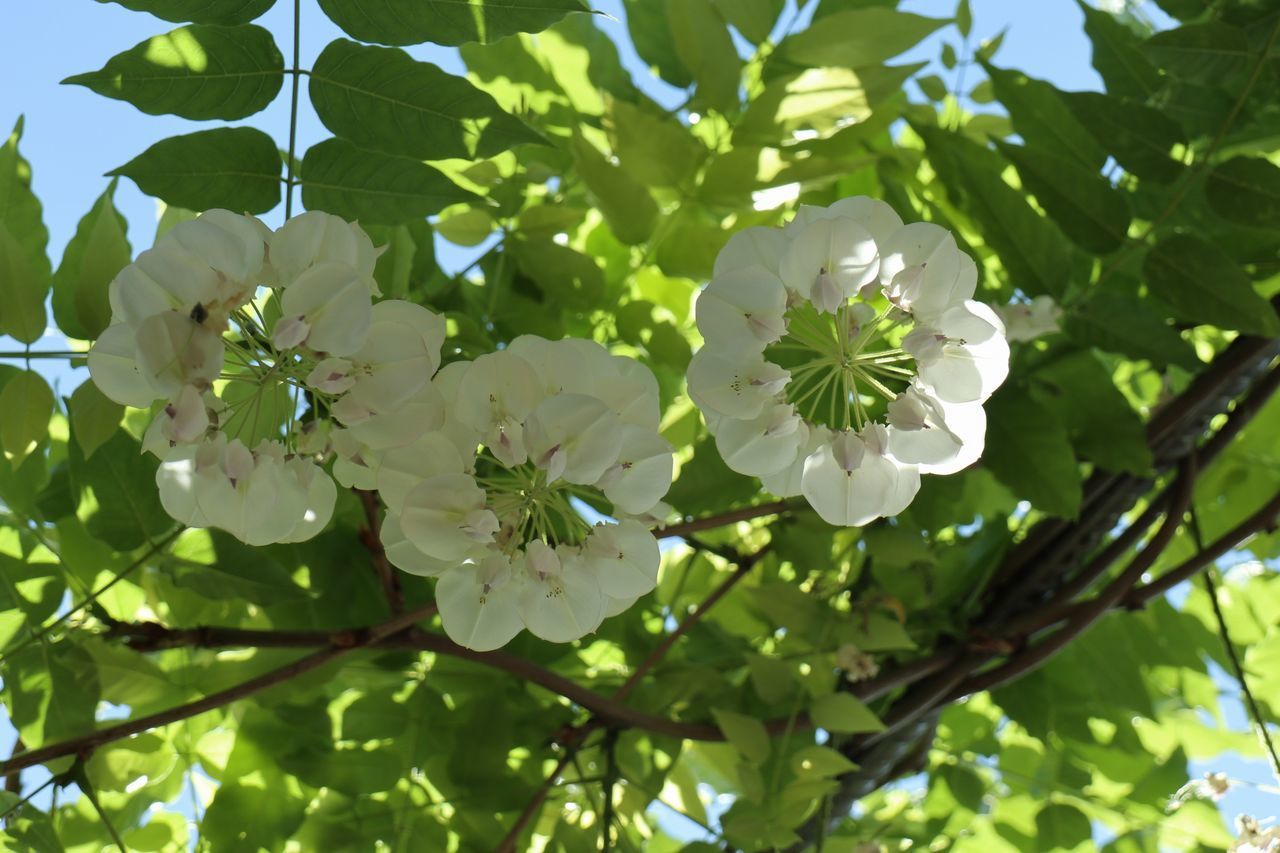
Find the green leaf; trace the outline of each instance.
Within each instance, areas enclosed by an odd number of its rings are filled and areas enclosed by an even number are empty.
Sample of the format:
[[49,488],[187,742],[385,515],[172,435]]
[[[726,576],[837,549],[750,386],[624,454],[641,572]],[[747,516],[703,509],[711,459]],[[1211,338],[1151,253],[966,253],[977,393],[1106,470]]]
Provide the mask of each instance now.
[[1083,248],[1098,254],[1106,254],[1120,247],[1126,238],[1131,218],[1129,204],[1125,194],[1111,186],[1102,176],[1080,166],[1078,162],[1040,149],[997,142],[997,147],[1016,167],[1025,187],[1034,194],[1039,202],[1067,236]]
[[0,220],[0,334],[7,334],[24,343],[34,343],[42,336],[47,325],[47,318],[44,303],[50,284],[47,275],[41,276],[29,263],[28,254],[12,235],[4,222]]
[[274,4],[275,0],[97,0],[101,3],[114,2],[128,9],[150,13],[169,22],[193,22],[205,24],[223,24],[230,25],[246,23],[260,16]]
[[948,91],[947,85],[941,78],[936,75],[927,75],[915,79],[924,95],[934,101],[940,101],[946,98]]
[[1216,165],[1208,175],[1205,186],[1206,196],[1211,207],[1223,218],[1238,225],[1280,229],[1280,168],[1265,158],[1240,156]]
[[1172,148],[1187,141],[1179,124],[1160,111],[1136,102],[1094,92],[1065,92],[1060,95],[1075,117],[1112,155],[1125,170],[1143,179],[1163,183],[1172,182],[1184,172],[1185,166],[1171,156]]
[[1063,100],[1063,93],[1049,83],[1028,76],[1018,71],[997,68],[984,60],[982,66],[990,78],[996,97],[1007,109],[1015,130],[1029,147],[1044,150],[1075,161],[1080,165],[1092,171],[1100,170],[1107,158],[1107,151],[1076,119]]
[[259,129],[242,127],[215,129],[167,138],[156,143],[128,163],[108,173],[131,178],[144,193],[155,196],[172,205],[195,210],[221,208],[252,213],[263,213],[275,207],[281,199],[281,157],[274,141]]
[[1037,401],[1054,412],[1069,431],[1073,443],[1081,455],[1110,470],[1125,471],[1140,475],[1150,474],[1153,461],[1147,444],[1144,425],[1123,394],[1116,388],[1111,374],[1093,353],[1081,350],[1056,360],[1032,373],[1031,394]]
[[880,63],[914,46],[948,22],[883,7],[870,7],[842,11],[823,17],[819,23],[784,39],[778,47],[778,55],[792,63],[805,67],[820,67],[829,66],[853,68]]
[[970,6],[970,0],[961,0],[958,4],[954,17],[957,28],[963,38],[968,38],[972,28],[972,14]]
[[1245,272],[1217,247],[1189,234],[1177,234],[1164,239],[1149,251],[1143,265],[1144,278],[1152,294],[1167,304],[1176,317],[1197,324],[1206,324],[1267,336],[1280,336],[1280,318],[1267,300],[1257,293]]
[[1251,49],[1245,31],[1221,22],[1210,21],[1204,23],[1192,24],[1156,33],[1144,45],[1145,51],[1156,63],[1176,77],[1194,82],[1222,85],[1230,85],[1231,78],[1245,72],[1257,61],[1257,57]]
[[987,403],[988,431],[983,463],[1019,497],[1030,501],[1035,508],[1051,515],[1072,519],[1078,512],[1082,496],[1081,478],[1067,430],[1053,412],[1033,400],[1015,386],[1006,385]]
[[304,156],[300,175],[303,203],[308,209],[327,211],[349,220],[380,224],[396,224],[433,215],[453,203],[478,202],[477,197],[456,185],[442,173],[414,159],[366,151],[337,138],[323,141],[311,147]]
[[726,739],[747,759],[756,764],[762,764],[768,760],[771,750],[770,737],[763,723],[758,718],[731,711],[713,707],[712,712],[718,726],[725,735]]
[[811,745],[799,750],[790,757],[790,765],[794,773],[800,778],[832,778],[857,769],[857,765],[838,751],[825,746]]
[[1080,849],[1092,849],[1092,824],[1085,814],[1073,806],[1062,803],[1048,803],[1038,812],[1035,819],[1036,838],[1041,849],[1070,851]]
[[148,115],[171,114],[194,120],[236,120],[264,109],[277,96],[284,79],[284,60],[269,31],[255,25],[224,26],[199,24],[183,27],[155,37],[111,58],[101,70],[67,77],[62,83],[80,85],[106,97],[127,101]]
[[139,443],[123,430],[118,430],[89,458],[85,457],[75,436],[73,421],[72,428],[72,441],[68,443],[68,457],[74,483],[92,493],[96,506],[84,520],[89,532],[118,551],[126,551],[137,547],[172,527],[173,522],[161,506],[155,481],[158,462],[150,455],[143,455]]
[[110,324],[111,312],[108,296],[109,284],[118,272],[131,261],[132,251],[125,235],[126,222],[113,203],[115,184],[115,179],[80,221],[75,234],[64,250],[62,261],[53,277],[52,308],[58,327],[69,337],[92,341]]
[[[770,80],[762,91],[754,97],[734,129],[734,143],[753,142],[772,146],[791,138],[796,130],[803,129],[829,133],[847,121],[864,122],[872,113],[870,93],[860,72],[838,68],[816,68]],[[739,148],[727,154],[753,153]],[[758,154],[751,158],[754,167],[759,159]]]
[[540,32],[571,12],[588,11],[588,7],[580,0],[319,0],[319,4],[327,16],[348,34],[359,40],[391,45],[410,45],[429,41],[443,45],[457,45],[467,42],[492,42],[517,32]]
[[451,75],[429,63],[416,61],[400,49],[365,46],[341,38],[330,43],[318,57],[310,74],[310,95],[319,118],[331,132],[364,148],[424,160],[487,158],[524,143],[544,143],[543,137],[500,108],[493,98],[463,78]]
[[693,104],[707,106],[723,112],[733,111],[739,103],[739,88],[742,62],[728,30],[709,0],[680,0],[669,5],[669,23],[676,52],[682,62],[691,72],[697,84]]
[[48,436],[49,422],[55,408],[54,395],[46,381],[37,373],[28,370],[20,373],[8,381],[0,391],[0,449],[15,470],[37,446]]
[[659,213],[657,205],[647,188],[633,177],[629,171],[608,161],[590,142],[578,134],[570,143],[578,173],[613,234],[622,243],[634,245],[644,242],[652,235]]
[[106,397],[91,379],[82,383],[73,393],[68,403],[69,413],[76,439],[86,459],[90,458],[115,432],[124,416],[124,407]]
[[606,117],[606,126],[610,143],[622,166],[632,172],[637,180],[651,186],[676,187],[691,179],[706,150],[687,128],[674,119],[647,111],[625,101],[609,99]]
[[966,138],[931,127],[914,126],[925,141],[932,163],[949,192],[958,194],[969,211],[982,226],[984,240],[999,254],[1010,280],[1026,293],[1034,295],[1043,294],[1060,297],[1066,289],[1071,271],[1071,248],[1059,231],[1032,208],[1022,193],[1009,186],[991,164],[992,153]]
[[686,88],[694,84],[694,79],[677,54],[669,24],[670,11],[679,0],[623,0],[626,13],[627,26],[634,48],[643,61],[664,81],[679,88]]
[[522,239],[511,241],[509,248],[522,274],[530,278],[552,303],[578,310],[584,310],[594,305],[604,292],[605,286],[604,276],[594,258],[550,240],[531,240]]
[[1084,0],[1076,0],[1085,17],[1085,31],[1092,43],[1092,64],[1102,78],[1110,94],[1144,100],[1158,91],[1162,85],[1159,73],[1142,52],[1139,38],[1112,14],[1097,8]]
[[830,732],[846,734],[884,731],[884,725],[864,703],[849,693],[838,692],[823,696],[815,701],[810,709],[810,716],[817,726]]
[[746,39],[757,44],[765,40],[771,32],[785,4],[785,0],[715,0],[715,7],[727,22],[738,30]]
[[1163,317],[1147,302],[1138,297],[1104,287],[1091,292],[1085,300],[1065,316],[1064,326],[1074,340],[1109,351],[1151,361],[1157,367],[1173,364],[1193,371],[1199,364],[1193,349]]
[[90,659],[84,650],[65,641],[55,643],[41,642],[27,647],[5,661],[4,672],[5,703],[8,707],[14,727],[18,729],[25,745],[30,749],[92,731],[95,725],[94,714],[98,701],[98,682]]

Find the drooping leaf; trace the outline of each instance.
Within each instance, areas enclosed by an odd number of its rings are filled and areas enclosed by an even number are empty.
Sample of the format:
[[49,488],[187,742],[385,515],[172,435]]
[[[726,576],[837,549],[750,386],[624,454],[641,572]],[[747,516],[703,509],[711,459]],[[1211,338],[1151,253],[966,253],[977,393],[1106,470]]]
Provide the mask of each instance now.
[[227,26],[194,24],[152,38],[110,59],[100,70],[67,77],[62,83],[81,85],[103,96],[126,101],[149,115],[170,114],[195,120],[244,118],[265,108],[278,94],[284,78],[284,60],[269,31],[253,24]]
[[76,439],[86,459],[90,458],[116,431],[124,415],[124,407],[106,397],[91,379],[78,386],[71,396],[68,405],[69,413]]
[[926,17],[889,8],[871,7],[841,11],[823,17],[818,24],[784,39],[778,48],[778,55],[790,62],[803,67],[821,67],[828,66],[854,68],[881,63],[910,48],[945,24],[946,20]]
[[1084,28],[1092,43],[1092,65],[1102,77],[1110,94],[1143,100],[1155,93],[1162,85],[1159,73],[1142,52],[1140,41],[1134,32],[1118,21],[1113,14],[1095,7],[1084,0],[1076,0],[1085,16]]
[[541,136],[498,107],[494,99],[462,78],[451,75],[429,63],[416,61],[399,49],[367,46],[342,39],[331,42],[318,57],[309,76],[311,99],[320,119],[330,131],[364,148],[418,159],[487,158],[519,144],[544,142]]
[[715,0],[715,7],[728,23],[735,27],[743,36],[754,43],[759,43],[768,37],[785,5],[784,0]]
[[1076,161],[1032,147],[998,143],[999,150],[1015,165],[1024,184],[1033,194],[1066,235],[1083,248],[1098,254],[1106,254],[1120,247],[1126,238],[1131,217],[1128,201],[1123,193],[1109,184],[1102,176],[1079,166]]
[[84,650],[64,640],[56,643],[41,642],[24,648],[5,663],[4,683],[5,703],[25,745],[30,749],[92,731],[98,698],[98,682],[90,659]]
[[678,186],[690,179],[705,151],[704,147],[683,125],[671,118],[655,114],[624,101],[612,99],[607,106],[606,125],[611,144],[623,167],[629,170],[638,181],[651,186]]
[[24,249],[10,233],[6,224],[0,220],[0,334],[6,334],[25,343],[35,343],[43,334],[48,322],[44,303],[50,284],[47,276],[43,276],[33,268]]
[[37,373],[27,370],[11,378],[0,390],[0,448],[7,460],[15,470],[48,434],[49,422],[55,407],[54,395],[47,382]]
[[451,181],[442,173],[414,159],[365,151],[344,140],[334,138],[320,142],[309,149],[304,156],[300,175],[303,204],[309,209],[327,211],[351,220],[381,224],[395,224],[425,217],[438,212],[451,204],[476,201],[476,197]]
[[1280,168],[1266,158],[1240,157],[1233,158],[1217,165],[1210,171],[1205,184],[1206,197],[1214,211],[1227,220],[1239,225],[1268,228],[1280,228]]
[[115,207],[113,200],[115,185],[114,179],[88,213],[80,220],[75,234],[64,250],[62,261],[53,277],[52,309],[57,325],[67,336],[83,340],[93,340],[110,324],[111,310],[108,298],[109,284],[118,272],[131,261],[132,251],[125,234],[125,220]]
[[1064,158],[1074,160],[1087,169],[1099,171],[1107,157],[1107,151],[1076,119],[1063,100],[1063,93],[1047,82],[1033,78],[1018,71],[998,68],[984,61],[982,66],[991,80],[996,97],[1007,109],[1014,128],[1028,146],[1055,153]]
[[1037,509],[1049,514],[1069,518],[1077,514],[1082,497],[1081,479],[1067,430],[1053,413],[1014,388],[1006,386],[987,403],[988,431],[983,463],[1019,497],[1028,500]]
[[274,5],[275,0],[96,0],[101,3],[113,2],[135,11],[147,12],[170,22],[192,22],[204,24],[221,24],[230,25],[246,23],[258,17]]
[[149,454],[143,455],[138,442],[123,430],[118,430],[87,459],[75,437],[73,421],[72,440],[68,445],[68,455],[73,480],[77,486],[91,491],[96,507],[85,519],[86,527],[92,535],[119,551],[132,550],[168,529],[174,524],[160,504],[155,478],[158,462]]
[[583,137],[577,135],[571,143],[578,172],[609,226],[619,241],[632,245],[646,241],[653,232],[659,213],[657,205],[647,188],[622,167],[611,163]]
[[669,22],[677,55],[692,74],[697,84],[694,103],[727,112],[732,111],[738,105],[741,61],[728,30],[713,6],[711,0],[680,0],[669,6]]
[[758,718],[725,709],[713,708],[712,712],[717,724],[729,742],[751,762],[761,764],[768,760],[771,750],[770,738],[764,725]]
[[1242,29],[1217,21],[1208,21],[1184,26],[1156,33],[1145,44],[1144,48],[1156,63],[1178,78],[1194,82],[1222,84],[1243,73],[1257,60]]
[[1075,340],[1108,351],[1150,361],[1159,368],[1172,363],[1193,370],[1199,363],[1193,350],[1150,304],[1134,295],[1104,287],[1094,289],[1064,320],[1065,328]]
[[107,174],[124,176],[133,180],[143,192],[157,197],[169,204],[193,210],[220,208],[262,214],[277,205],[281,197],[281,156],[275,142],[263,132],[252,127],[221,128],[172,137],[157,142],[137,157]]
[[1161,241],[1147,254],[1143,267],[1144,278],[1153,295],[1165,302],[1178,318],[1197,324],[1210,324],[1225,328],[1269,336],[1280,336],[1280,318],[1267,300],[1257,293],[1245,272],[1217,247],[1197,237],[1187,234],[1176,234]]
[[391,45],[410,45],[429,41],[443,45],[457,45],[467,42],[492,42],[517,32],[539,32],[572,12],[589,11],[583,0],[425,0],[320,0],[320,6],[329,18],[351,36],[362,41]]
[[1068,92],[1060,94],[1070,111],[1108,151],[1125,170],[1143,179],[1163,183],[1174,181],[1185,169],[1184,165],[1173,158],[1171,152],[1174,146],[1185,142],[1185,136],[1178,124],[1160,111],[1136,102],[1093,92]]
[[810,715],[816,725],[829,731],[844,734],[881,731],[885,726],[864,703],[849,693],[836,692],[817,699],[810,708]]
[[935,168],[950,191],[961,193],[973,215],[984,227],[984,239],[999,254],[1012,283],[1026,293],[1059,296],[1065,291],[1070,274],[1071,249],[1057,229],[1032,209],[1023,194],[1008,185],[990,163],[990,152],[963,137],[934,128],[916,127],[917,132],[923,137]]
[[676,52],[668,20],[668,11],[678,0],[623,0],[626,13],[628,31],[637,54],[662,79],[671,85],[684,88],[694,84],[694,77],[683,64]]

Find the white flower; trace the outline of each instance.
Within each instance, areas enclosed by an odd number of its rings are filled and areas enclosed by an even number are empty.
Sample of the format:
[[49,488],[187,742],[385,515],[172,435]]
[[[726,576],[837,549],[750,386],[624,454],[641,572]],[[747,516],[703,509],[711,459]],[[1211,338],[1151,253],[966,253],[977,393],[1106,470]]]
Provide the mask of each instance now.
[[436,584],[435,595],[444,629],[451,639],[463,646],[478,651],[490,651],[505,645],[526,626],[519,610],[527,583],[521,566],[516,566],[504,553],[491,552],[478,562],[459,565],[443,573]]
[[775,403],[765,408],[759,416],[750,420],[727,419],[722,422],[716,436],[717,448],[727,464],[735,470],[753,476],[762,476],[774,473],[791,464],[808,437],[808,429],[791,404]]
[[206,389],[219,375],[223,365],[224,346],[220,337],[210,329],[175,311],[165,311],[147,318],[140,323],[135,334],[137,364],[140,373],[161,396],[175,397],[188,383]]
[[538,403],[542,386],[532,365],[516,354],[504,350],[481,356],[470,364],[456,390],[455,417],[462,423],[478,432],[483,442],[502,463],[508,466],[523,464],[528,458],[524,440],[523,423]]
[[349,267],[336,263],[321,263],[312,266],[285,287],[281,300],[282,317],[275,326],[271,340],[278,350],[286,350],[305,344],[311,350],[334,356],[348,356],[365,345],[372,319],[372,310],[368,281]]
[[707,344],[734,353],[759,353],[767,345],[780,339],[785,332],[784,313],[786,305],[786,291],[781,279],[761,266],[731,271],[717,277],[699,294],[695,308],[697,326]]
[[668,491],[672,483],[674,468],[673,450],[670,444],[654,431],[631,424],[623,424],[618,431],[621,442],[616,461],[600,475],[595,484],[619,512],[639,514],[649,512]]
[[553,484],[563,477],[569,483],[584,485],[595,483],[617,460],[621,446],[620,423],[618,417],[598,398],[582,394],[561,393],[541,401],[526,421],[524,435],[530,458],[537,467],[547,472],[547,482]]
[[780,276],[788,290],[808,299],[823,313],[832,313],[848,299],[858,294],[864,286],[875,281],[879,271],[880,263],[878,248],[870,232],[860,224],[851,219],[841,217],[817,219],[795,230],[781,259]]
[[378,293],[373,277],[377,257],[380,251],[375,249],[366,233],[357,225],[330,214],[318,211],[308,211],[287,221],[270,239],[269,258],[273,284],[286,284],[298,278],[314,265],[326,263],[339,263],[349,268],[368,285],[374,296]]
[[518,606],[524,625],[536,636],[552,642],[569,642],[594,631],[604,619],[606,600],[601,588],[599,575],[575,547],[562,545],[552,548],[541,540],[532,540],[525,548],[524,566],[527,578],[522,590]]
[[888,455],[888,437],[885,428],[877,424],[868,424],[862,432],[844,431],[835,433],[829,442],[806,460],[802,481],[803,494],[822,518],[832,525],[861,526],[879,517],[895,515],[907,507],[920,487],[919,472],[915,467],[901,464]]
[[880,275],[888,299],[899,308],[911,312],[918,321],[930,321],[973,297],[977,282],[976,266],[970,257],[959,250],[952,234],[934,223],[920,222],[904,226],[890,238],[885,246]]
[[[784,230],[784,234],[789,236],[810,223],[823,219],[850,219],[867,231],[879,246],[883,246],[903,225],[901,218],[891,206],[879,200],[864,196],[843,198],[825,208],[802,204]],[[777,229],[765,229],[777,234]]]
[[959,403],[985,401],[1006,378],[1008,371],[1009,348],[1004,336],[1003,324],[988,306],[974,301],[967,301],[946,311],[931,326],[918,326],[903,340],[903,348],[916,358],[920,376],[942,401]]
[[765,405],[784,389],[791,377],[789,372],[759,356],[726,356],[713,349],[704,347],[693,356],[688,369],[688,388],[690,396],[701,409],[732,418],[753,418],[759,415]]
[[1014,303],[994,309],[1005,325],[1007,341],[1028,341],[1060,330],[1059,323],[1063,312],[1049,295],[1036,296],[1030,303]]
[[980,403],[947,403],[936,399],[929,388],[917,380],[912,386],[887,405],[890,453],[900,462],[917,465],[922,473],[942,475],[954,473],[967,467],[979,458],[985,446],[986,416]]
[[595,572],[600,588],[607,596],[618,599],[633,599],[649,592],[656,586],[660,560],[658,544],[647,528],[635,521],[625,520],[615,524],[598,524],[587,538],[582,555],[589,568]]
[[492,543],[498,530],[497,516],[485,507],[486,495],[470,475],[459,473],[435,475],[421,482],[408,493],[400,506],[399,524],[407,539],[426,555],[442,561],[459,561],[482,553],[485,545]]
[[159,396],[154,387],[138,369],[135,335],[131,327],[124,323],[116,323],[105,329],[89,351],[87,362],[91,377],[99,389],[109,398],[120,404],[137,408],[146,408]]
[[778,264],[786,244],[786,237],[780,229],[757,226],[744,229],[733,234],[719,253],[715,261],[713,273],[716,278],[727,273],[756,266],[763,267],[776,275],[778,271]]

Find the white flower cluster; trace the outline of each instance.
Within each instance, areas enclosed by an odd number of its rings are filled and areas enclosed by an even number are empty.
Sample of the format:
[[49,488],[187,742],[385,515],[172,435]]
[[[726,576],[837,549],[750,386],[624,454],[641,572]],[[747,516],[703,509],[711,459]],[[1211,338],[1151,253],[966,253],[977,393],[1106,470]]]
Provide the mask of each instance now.
[[689,393],[703,412],[724,461],[735,471],[761,478],[766,489],[782,497],[802,494],[826,522],[854,527],[905,510],[919,489],[921,473],[948,474],[966,467],[981,455],[985,436],[984,402],[1007,376],[1009,351],[1003,324],[990,308],[974,300],[977,269],[946,229],[928,222],[905,225],[889,205],[867,197],[854,197],[823,208],[803,206],[784,229],[753,227],[735,234],[717,257],[713,278],[696,300],[696,323],[705,341],[688,370]]
[[[566,642],[588,634],[655,586],[660,559],[657,542],[644,520],[663,512],[673,473],[673,449],[659,434],[660,408],[657,383],[649,369],[588,340],[520,337],[498,352],[439,368],[446,323],[424,307],[397,299],[374,302],[376,250],[362,230],[326,213],[306,212],[274,232],[252,217],[215,210],[175,227],[111,282],[112,322],[88,355],[92,378],[109,398],[140,409],[162,402],[143,443],[163,460],[156,476],[162,503],[171,516],[190,527],[221,527],[250,545],[300,541],[319,533],[332,516],[338,483],[378,491],[388,509],[381,531],[388,558],[404,571],[439,578],[435,592],[445,630],[458,642],[479,650],[498,648],[524,628],[549,641]],[[258,418],[279,418],[281,406],[263,403],[284,391],[286,416],[272,435],[247,446],[240,436],[260,434]],[[615,519],[592,526],[586,516],[607,512]],[[305,399],[311,417],[296,421]],[[333,478],[320,466],[332,457]]]
[[[606,616],[618,614],[655,586],[660,558],[657,541],[641,519],[660,509],[673,475],[673,449],[658,433],[660,414],[657,383],[650,370],[591,341],[521,336],[500,351],[444,367],[430,385],[429,394],[442,402],[444,414],[435,430],[421,433],[404,446],[378,449],[368,445],[359,455],[363,465],[334,468],[338,477],[365,487],[377,487],[389,509],[381,533],[389,560],[406,572],[437,577],[436,597],[445,631],[458,643],[480,651],[501,647],[523,629],[552,642],[567,642],[593,632]],[[590,525],[583,514],[608,506],[619,521]]]
[[[93,380],[111,400],[142,409],[164,402],[145,435],[144,446],[163,460],[156,476],[162,504],[175,519],[191,527],[218,527],[251,545],[302,541],[315,535],[329,522],[336,498],[336,484],[319,465],[330,416],[351,429],[376,415],[392,416],[427,382],[438,367],[445,330],[443,320],[423,307],[396,299],[373,304],[375,249],[363,230],[329,214],[310,212],[292,219],[274,233],[254,217],[213,209],[171,229],[113,280],[109,294],[114,319],[89,352],[88,363]],[[302,425],[294,420],[305,396],[311,404],[313,418]]]

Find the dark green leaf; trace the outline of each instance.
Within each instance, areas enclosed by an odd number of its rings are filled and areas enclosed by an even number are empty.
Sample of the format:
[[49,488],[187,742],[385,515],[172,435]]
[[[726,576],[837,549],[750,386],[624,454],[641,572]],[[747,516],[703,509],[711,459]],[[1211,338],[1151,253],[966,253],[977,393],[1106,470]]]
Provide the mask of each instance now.
[[831,66],[853,68],[880,63],[912,47],[948,22],[883,7],[871,7],[838,12],[824,17],[819,24],[784,39],[778,49],[778,55],[792,63],[806,67]]
[[1019,497],[1028,500],[1037,509],[1048,514],[1070,518],[1078,513],[1082,495],[1080,475],[1066,428],[1051,411],[1033,401],[1017,387],[1007,385],[987,403],[988,428],[983,463]]
[[1143,475],[1150,473],[1152,461],[1143,423],[1124,396],[1115,386],[1111,374],[1092,352],[1080,351],[1056,360],[1032,374],[1031,393],[1037,401],[1054,412],[1070,433],[1073,444],[1081,455],[1107,469]]
[[111,310],[108,298],[109,283],[118,272],[131,261],[132,251],[125,235],[126,222],[113,204],[114,180],[80,221],[75,234],[64,250],[62,261],[53,278],[52,308],[58,327],[69,337],[92,341],[110,324]]
[[1092,834],[1092,825],[1088,817],[1078,809],[1073,806],[1061,803],[1049,803],[1038,812],[1035,819],[1037,839],[1042,849],[1061,850],[1090,849]]
[[275,207],[281,199],[281,157],[274,141],[259,129],[241,128],[221,128],[172,137],[157,142],[136,158],[108,174],[130,177],[144,193],[158,197],[169,204],[194,210],[221,208],[252,213],[263,213]]
[[1050,84],[1013,70],[1001,69],[983,61],[982,65],[991,80],[996,97],[1007,108],[1014,128],[1029,147],[1042,149],[1076,161],[1083,167],[1095,171],[1102,168],[1108,153],[1076,119],[1063,100],[1063,93]]
[[746,758],[753,763],[762,764],[768,760],[771,750],[770,737],[763,723],[755,717],[724,709],[713,708],[712,713],[717,725],[731,744]]
[[1141,51],[1139,38],[1130,29],[1116,19],[1115,15],[1097,8],[1084,0],[1077,1],[1085,16],[1085,31],[1091,40],[1093,49],[1092,64],[1102,77],[1110,94],[1143,100],[1155,93],[1161,86],[1160,74]]
[[443,45],[457,45],[467,42],[492,42],[517,32],[540,32],[571,12],[587,11],[588,7],[580,0],[320,0],[320,6],[329,18],[351,36],[362,41],[393,45],[409,45],[429,41]]
[[917,84],[925,95],[932,100],[937,101],[943,100],[948,94],[948,89],[946,84],[941,78],[936,75],[926,75],[916,79]]
[[131,10],[147,12],[170,22],[193,22],[207,24],[225,24],[229,25],[245,23],[258,17],[273,5],[276,0],[97,0],[101,3],[114,2]]
[[0,390],[0,449],[11,466],[16,469],[26,458],[48,435],[50,418],[54,412],[55,404],[53,393],[46,381],[36,373],[26,370],[11,378]]
[[693,85],[694,79],[689,70],[684,66],[676,52],[669,24],[669,10],[678,0],[624,0],[628,30],[636,52],[646,64],[656,72],[658,76],[671,85],[683,88]]
[[1157,64],[1178,78],[1195,82],[1221,85],[1230,83],[1230,79],[1243,73],[1255,63],[1257,58],[1250,48],[1246,34],[1243,30],[1220,22],[1211,21],[1203,23],[1186,25],[1178,28],[1157,33],[1146,42],[1145,49]]
[[626,169],[611,163],[583,137],[577,135],[571,143],[577,169],[585,185],[615,236],[622,243],[633,245],[644,242],[653,232],[659,213],[657,205],[645,186],[634,179]]
[[697,84],[694,104],[707,106],[723,112],[732,112],[738,106],[741,62],[729,32],[709,0],[680,0],[669,6],[669,23],[677,55],[692,74]]
[[1163,239],[1147,255],[1143,266],[1144,278],[1152,294],[1169,305],[1175,316],[1194,324],[1206,324],[1269,336],[1280,336],[1280,319],[1267,300],[1257,293],[1245,272],[1218,248],[1194,236],[1179,234]]
[[1039,202],[1067,236],[1083,248],[1098,254],[1106,254],[1118,248],[1125,240],[1131,219],[1131,214],[1126,196],[1107,182],[1101,175],[1081,167],[1077,161],[1038,149],[997,142],[998,147],[1016,167],[1025,187],[1033,193]]
[[817,699],[810,708],[810,715],[815,725],[832,732],[846,734],[881,731],[885,726],[864,703],[849,693],[833,693]]
[[764,41],[772,30],[785,4],[784,0],[715,0],[715,7],[729,24],[733,26],[746,38],[755,44]]
[[24,343],[34,343],[42,336],[48,322],[44,304],[50,285],[47,275],[40,275],[29,263],[28,254],[11,234],[4,222],[0,220],[0,334],[7,334]]
[[318,116],[330,131],[362,147],[391,154],[429,160],[490,157],[520,144],[544,142],[541,136],[499,108],[495,100],[463,78],[450,75],[430,63],[416,61],[400,49],[372,47],[341,39],[331,42],[318,57],[310,75],[310,94]]
[[1214,167],[1208,176],[1205,186],[1206,195],[1210,205],[1220,216],[1236,224],[1253,227],[1280,228],[1280,168],[1265,158],[1247,157],[1235,157]]
[[78,487],[91,490],[97,508],[84,520],[89,532],[119,551],[131,550],[169,529],[174,524],[160,504],[155,478],[158,462],[150,455],[143,455],[138,442],[123,430],[118,430],[87,460],[74,436],[74,422],[72,428],[73,439],[68,445],[68,455],[73,479]]
[[604,291],[604,276],[594,258],[547,239],[543,240],[515,240],[509,246],[521,272],[535,283],[549,300],[568,308],[585,310],[594,305]]
[[1135,358],[1146,359],[1158,367],[1173,364],[1192,370],[1199,365],[1193,350],[1151,305],[1137,296],[1104,288],[1095,290],[1065,318],[1066,331],[1078,342]]
[[1185,167],[1171,156],[1172,147],[1187,141],[1178,124],[1160,111],[1135,102],[1093,92],[1061,93],[1067,106],[1079,121],[1112,155],[1125,170],[1143,179],[1167,184],[1181,175]]
[[264,109],[275,97],[283,82],[284,61],[269,31],[255,25],[246,24],[237,26],[190,25],[150,39],[111,58],[101,70],[67,77],[62,83],[84,86],[99,94],[128,102],[147,114],[173,114],[193,120],[221,119],[238,120]]
[[85,458],[89,459],[114,434],[124,415],[124,407],[106,397],[91,379],[82,383],[73,393],[68,403],[69,413],[77,441]]
[[1070,274],[1071,248],[1058,230],[1031,207],[1022,193],[1009,186],[991,164],[989,151],[956,134],[922,126],[915,128],[925,141],[934,166],[950,192],[961,193],[970,212],[984,227],[984,239],[999,254],[1013,284],[1028,294],[1060,296],[1065,291]]
[[303,203],[308,209],[328,211],[350,220],[384,224],[395,224],[429,216],[454,203],[478,201],[474,195],[460,188],[440,172],[414,159],[365,151],[341,139],[328,139],[313,146],[305,153],[300,177]]
[[955,23],[962,37],[968,38],[972,28],[972,14],[970,6],[970,0],[960,0],[957,6],[955,14]]

